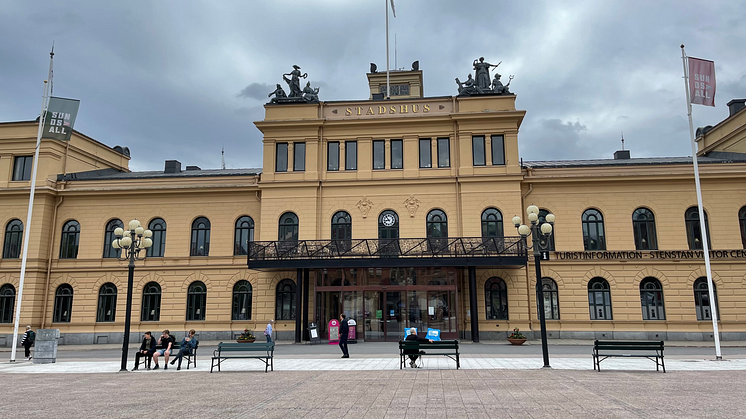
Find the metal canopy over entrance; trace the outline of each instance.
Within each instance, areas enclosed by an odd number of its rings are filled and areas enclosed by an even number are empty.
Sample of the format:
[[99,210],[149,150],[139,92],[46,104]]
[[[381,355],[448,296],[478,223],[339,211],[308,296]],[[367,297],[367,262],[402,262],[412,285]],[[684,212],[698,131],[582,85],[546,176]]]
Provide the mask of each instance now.
[[[476,292],[474,274],[476,267],[525,267],[528,259],[525,241],[519,237],[484,237],[404,239],[391,235],[375,239],[297,240],[251,242],[248,253],[248,268],[263,270],[297,270],[297,304],[303,316],[296,316],[296,341],[300,342],[308,323],[310,271],[315,270],[315,318],[323,335],[327,321],[338,317],[343,312],[356,321],[357,338],[372,341],[395,341],[404,337],[404,329],[414,327],[423,335],[429,327],[439,329],[444,338],[457,338],[459,333],[458,320],[458,283],[469,284],[471,310],[476,314]],[[472,339],[478,342],[478,327],[472,316]],[[460,268],[468,268],[468,280],[464,270]]]
[[524,241],[519,237],[466,237],[462,238],[436,238],[414,239],[391,238],[369,239],[334,240],[263,241],[249,243],[248,267],[252,269],[274,269],[352,267],[360,268],[369,267],[392,267],[453,266],[466,267],[473,266],[514,267],[525,266],[527,262],[527,253]]

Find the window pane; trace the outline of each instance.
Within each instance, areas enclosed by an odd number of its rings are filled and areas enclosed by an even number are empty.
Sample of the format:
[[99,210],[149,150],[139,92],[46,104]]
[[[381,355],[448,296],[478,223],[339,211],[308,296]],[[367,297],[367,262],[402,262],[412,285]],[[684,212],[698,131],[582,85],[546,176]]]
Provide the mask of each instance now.
[[438,160],[438,167],[442,168],[446,167],[450,167],[449,138],[438,138],[437,142]]
[[[381,140],[373,141],[373,169],[385,169],[385,141]],[[394,157],[393,144],[392,140],[392,163]]]
[[327,170],[332,171],[339,171],[339,142],[328,142],[328,166]]
[[403,140],[391,140],[391,169],[403,169]]
[[30,180],[31,176],[32,163],[33,157],[31,156],[20,156],[15,158],[15,164],[13,176],[13,181],[21,181]]
[[346,147],[345,154],[346,152],[345,161],[345,170],[357,170],[357,141],[348,141],[345,143]]
[[473,166],[485,166],[485,141],[484,136],[473,136]]
[[431,139],[419,139],[419,153],[420,157],[419,166],[421,168],[431,168],[432,166],[431,158],[432,154],[431,149]]
[[293,171],[305,171],[305,145],[307,144],[300,142],[302,143],[294,143],[294,152]]
[[504,137],[501,135],[491,135],[492,149],[492,165],[505,165],[504,148]]
[[287,172],[287,151],[288,143],[276,143],[276,172]]

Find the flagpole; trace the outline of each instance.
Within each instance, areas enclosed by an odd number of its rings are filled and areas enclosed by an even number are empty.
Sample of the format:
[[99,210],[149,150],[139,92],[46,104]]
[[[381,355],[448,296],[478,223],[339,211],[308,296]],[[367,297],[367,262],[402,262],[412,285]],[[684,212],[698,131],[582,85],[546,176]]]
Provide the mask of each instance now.
[[718,326],[718,314],[717,303],[715,298],[709,254],[708,229],[704,213],[697,157],[697,149],[696,145],[692,119],[692,108],[690,96],[687,63],[687,59],[683,43],[681,46],[687,104],[689,127],[695,180],[701,236],[706,269],[709,299],[716,353],[716,360],[722,359]]
[[386,7],[386,66],[386,83],[387,87],[386,94],[386,98],[390,100],[390,80],[389,67],[390,69],[389,60],[389,14],[388,16],[389,11],[388,4],[389,0],[384,0]]
[[33,204],[35,193],[35,186],[37,177],[40,143],[48,99],[48,89],[51,84],[53,57],[54,55],[53,49],[50,53],[50,63],[48,77],[44,82],[44,89],[42,105],[39,121],[34,157],[32,162],[33,166],[30,190],[29,204],[28,208],[26,224],[24,227],[24,235],[21,270],[20,276],[18,298],[16,304],[13,338],[11,356],[10,362],[15,362],[17,346],[23,291],[27,261],[29,242],[31,227]]

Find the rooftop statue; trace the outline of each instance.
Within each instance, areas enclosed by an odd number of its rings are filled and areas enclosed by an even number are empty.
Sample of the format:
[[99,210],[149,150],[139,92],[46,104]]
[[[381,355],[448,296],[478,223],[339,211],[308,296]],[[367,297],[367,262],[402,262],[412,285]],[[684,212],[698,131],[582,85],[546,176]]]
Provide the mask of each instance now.
[[[498,67],[502,62],[495,65],[485,61],[483,56],[473,61],[473,68],[475,71],[475,76],[469,75],[466,81],[462,82],[457,78],[455,79],[458,86],[458,92],[459,96],[466,96],[488,94],[508,95],[512,94],[508,89],[510,82],[504,86],[500,80],[501,75],[496,73],[494,81],[490,79],[490,69]],[[510,75],[510,81],[514,77]]]
[[289,88],[289,94],[286,94],[280,84],[276,84],[276,89],[267,96],[273,96],[269,103],[298,103],[319,102],[318,98],[319,88],[312,88],[309,81],[305,87],[301,90],[300,83],[300,78],[307,79],[308,73],[301,73],[301,67],[297,65],[293,65],[293,70],[289,73],[282,74],[283,79],[287,84]]

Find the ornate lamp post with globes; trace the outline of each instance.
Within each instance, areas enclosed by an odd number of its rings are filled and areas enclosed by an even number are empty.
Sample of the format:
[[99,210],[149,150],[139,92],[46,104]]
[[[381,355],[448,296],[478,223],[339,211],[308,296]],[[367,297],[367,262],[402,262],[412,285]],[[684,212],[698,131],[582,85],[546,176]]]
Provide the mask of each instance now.
[[118,259],[122,261],[129,260],[128,268],[129,268],[128,278],[125,323],[120,371],[127,371],[127,366],[128,350],[131,320],[133,285],[133,281],[135,265],[135,260],[142,260],[146,255],[140,256],[140,252],[152,246],[152,231],[146,230],[141,226],[139,221],[135,219],[129,222],[127,231],[122,228],[116,228],[114,234],[116,237],[112,243],[112,247],[116,249],[123,249]]
[[532,247],[534,256],[536,276],[536,298],[537,298],[540,323],[544,368],[550,368],[545,318],[544,303],[542,287],[540,259],[541,261],[541,250],[539,244],[542,238],[548,239],[552,233],[555,216],[550,213],[545,216],[545,223],[539,224],[539,208],[532,204],[527,209],[528,218],[530,222],[530,226],[522,224],[522,219],[518,216],[513,217],[512,221],[524,241],[530,234],[532,238]]

